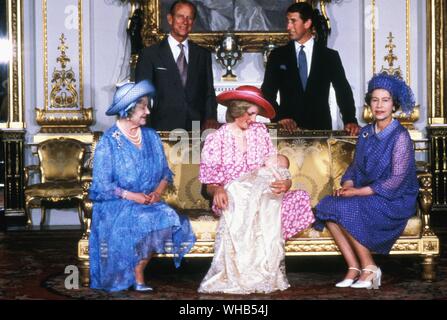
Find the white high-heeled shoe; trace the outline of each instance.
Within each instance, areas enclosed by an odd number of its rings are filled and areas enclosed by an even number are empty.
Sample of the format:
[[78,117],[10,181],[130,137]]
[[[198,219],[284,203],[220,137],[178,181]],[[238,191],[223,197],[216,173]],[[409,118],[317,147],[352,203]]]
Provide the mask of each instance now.
[[136,283],[133,285],[133,289],[136,291],[143,292],[149,292],[153,291],[153,288],[149,286],[144,283]]
[[342,288],[349,287],[356,281],[358,277],[361,273],[361,270],[357,268],[354,267],[350,267],[347,269],[351,270],[355,270],[358,272],[358,276],[353,279],[345,279],[335,284],[335,288],[336,287]]
[[381,285],[381,278],[382,274],[381,270],[377,266],[371,265],[370,265],[361,270],[364,272],[370,272],[371,274],[364,280],[359,280],[353,284],[352,283],[351,288],[359,288],[374,289],[378,289]]

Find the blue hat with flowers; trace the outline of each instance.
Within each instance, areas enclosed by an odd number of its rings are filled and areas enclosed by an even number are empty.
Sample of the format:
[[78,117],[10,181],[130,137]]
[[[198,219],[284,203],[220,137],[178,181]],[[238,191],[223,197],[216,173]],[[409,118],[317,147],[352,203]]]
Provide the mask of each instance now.
[[393,99],[401,108],[403,112],[407,114],[411,113],[415,105],[415,101],[413,93],[410,87],[403,80],[396,76],[390,75],[386,73],[381,73],[373,76],[368,84],[368,94],[370,94],[376,89],[384,89],[388,91],[391,95]]
[[123,85],[118,86],[113,98],[113,101],[106,112],[106,115],[114,115],[118,114],[123,118],[131,108],[135,106],[136,102],[143,96],[148,96],[155,97],[155,89],[153,85],[147,80],[143,80],[137,83],[133,82],[129,82]]

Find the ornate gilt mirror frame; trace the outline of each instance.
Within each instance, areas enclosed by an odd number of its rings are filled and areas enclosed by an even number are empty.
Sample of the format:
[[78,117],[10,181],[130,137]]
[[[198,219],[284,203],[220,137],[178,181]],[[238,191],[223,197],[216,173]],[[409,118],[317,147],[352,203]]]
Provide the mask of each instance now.
[[[162,0],[142,0],[142,5],[144,16],[144,22],[142,36],[144,46],[148,46],[161,40],[165,37],[166,33],[161,30],[162,20],[166,18],[162,16],[161,4]],[[282,45],[288,42],[288,37],[286,32],[247,31],[242,32],[236,31],[233,32],[240,42],[243,52],[258,52],[262,51],[267,42],[272,42],[276,45]],[[199,32],[190,34],[190,38],[199,45],[213,49],[223,35],[226,31],[218,31],[214,32]],[[327,0],[319,1],[322,14],[326,16],[325,4]],[[296,0],[296,2],[303,2],[306,0]],[[312,1],[312,3],[317,3],[318,1]]]
[[8,128],[13,129],[21,129],[25,128],[23,95],[23,60],[22,25],[22,0],[6,0],[7,24],[7,42],[8,46],[9,56],[7,78],[7,85],[8,87],[6,100],[7,116],[6,121],[0,123],[0,129],[4,129]]

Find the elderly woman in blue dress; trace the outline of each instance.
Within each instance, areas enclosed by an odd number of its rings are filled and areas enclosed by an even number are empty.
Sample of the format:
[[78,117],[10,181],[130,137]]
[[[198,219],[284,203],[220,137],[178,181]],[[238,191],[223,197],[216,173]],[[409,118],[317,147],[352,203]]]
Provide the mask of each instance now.
[[341,188],[335,191],[334,196],[327,196],[316,207],[316,229],[321,230],[325,224],[334,238],[348,266],[348,270],[343,281],[337,283],[335,287],[342,287],[378,289],[381,284],[381,271],[374,261],[371,253],[388,254],[397,239],[403,231],[409,218],[415,213],[418,188],[416,173],[414,148],[408,132],[398,121],[393,119],[392,112],[399,107],[407,114],[414,108],[414,98],[411,89],[399,78],[385,74],[377,74],[370,80],[365,100],[371,108],[375,121],[360,131],[354,158],[341,180]]
[[112,105],[107,110],[106,115],[119,115],[116,124],[106,131],[96,147],[93,166],[93,179],[89,194],[90,199],[94,201],[91,232],[89,245],[90,261],[91,287],[108,291],[119,291],[132,287],[137,291],[152,291],[151,287],[144,282],[144,270],[153,253],[173,253],[176,268],[180,265],[181,258],[190,250],[195,240],[189,220],[179,215],[159,198],[172,179],[172,173],[168,166],[160,139],[155,130],[143,127],[149,114],[149,96],[154,96],[154,88],[147,80],[136,83],[128,83],[118,88],[114,96]]

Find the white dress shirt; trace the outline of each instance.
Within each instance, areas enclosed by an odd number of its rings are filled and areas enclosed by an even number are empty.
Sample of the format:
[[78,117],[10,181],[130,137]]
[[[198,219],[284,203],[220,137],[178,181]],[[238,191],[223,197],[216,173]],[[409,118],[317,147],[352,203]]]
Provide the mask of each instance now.
[[[170,33],[168,37],[168,42],[175,61],[177,61],[178,57],[180,54],[180,48],[178,45],[180,44]],[[189,63],[189,53],[188,38],[181,43],[184,45],[184,52],[187,63]]]
[[296,53],[297,65],[299,65],[299,61],[298,59],[299,53],[301,49],[301,45],[305,45],[303,49],[306,56],[307,64],[307,74],[309,78],[309,76],[311,67],[313,50],[314,43],[314,39],[312,36],[309,40],[302,44],[296,41],[294,42],[295,44]]

